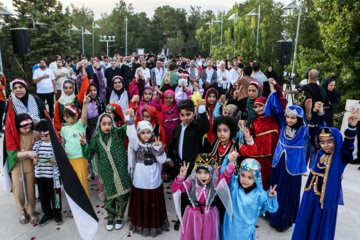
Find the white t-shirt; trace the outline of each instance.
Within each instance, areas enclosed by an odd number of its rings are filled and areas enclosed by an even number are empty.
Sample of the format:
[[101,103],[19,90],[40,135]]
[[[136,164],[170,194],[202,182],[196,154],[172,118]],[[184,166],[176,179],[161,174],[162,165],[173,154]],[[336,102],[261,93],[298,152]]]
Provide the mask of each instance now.
[[51,62],[49,66],[50,69],[53,70],[57,68],[57,64],[55,60],[54,62]]
[[[139,68],[141,70],[144,76],[146,82],[151,76],[150,74],[150,70],[148,68],[142,69],[144,68],[140,67],[136,69],[135,74],[135,78],[137,78]],[[150,81],[149,81],[146,86],[150,86]]]
[[49,75],[49,77],[41,80],[38,82],[37,83],[37,93],[53,93],[54,91],[53,83],[52,82],[55,78],[55,77],[52,71],[48,68],[44,69],[46,70],[41,70],[40,68],[36,70],[35,70],[33,75],[33,79],[36,79],[45,75]]
[[233,68],[232,68],[229,73],[229,80],[232,85],[234,84],[239,77],[241,70],[239,67],[237,70]]
[[267,77],[260,71],[256,72],[254,74],[254,71],[251,75],[251,77],[255,78],[262,86],[263,88],[263,83],[267,81]]
[[[218,83],[218,87],[220,87],[224,89],[228,89],[230,86],[229,75],[229,71],[225,69],[224,68],[224,72],[223,70],[222,72],[220,68],[217,72],[217,77],[218,77],[217,81]],[[223,80],[223,78],[226,78],[226,80]]]
[[56,77],[62,73],[66,74],[65,75],[64,77],[61,77],[56,80],[55,79],[56,84],[56,88],[57,90],[61,90],[62,86],[62,85],[64,81],[65,80],[69,78],[69,70],[67,68],[63,67],[60,69],[57,68],[53,70],[53,73],[55,77]]

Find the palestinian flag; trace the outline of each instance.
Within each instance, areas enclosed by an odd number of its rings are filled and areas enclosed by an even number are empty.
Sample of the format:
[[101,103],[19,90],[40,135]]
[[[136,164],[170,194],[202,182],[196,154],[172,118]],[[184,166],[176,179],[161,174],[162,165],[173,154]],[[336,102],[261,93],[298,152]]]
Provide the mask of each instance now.
[[63,183],[64,190],[77,227],[82,239],[88,240],[89,239],[94,239],[98,228],[98,219],[89,199],[78,178],[69,161],[64,149],[59,140],[57,133],[56,133],[50,117],[46,110],[45,112],[46,118],[48,126],[50,136],[56,160],[60,173]]
[[[10,174],[12,170],[16,164],[17,160],[17,154],[20,150],[20,136],[15,124],[16,114],[12,105],[12,99],[9,99],[8,106],[5,119],[5,132],[4,136],[3,161],[3,168],[4,166],[3,175],[3,183],[4,191],[10,192],[12,188],[12,184]],[[11,138],[6,138],[6,136],[14,136]]]

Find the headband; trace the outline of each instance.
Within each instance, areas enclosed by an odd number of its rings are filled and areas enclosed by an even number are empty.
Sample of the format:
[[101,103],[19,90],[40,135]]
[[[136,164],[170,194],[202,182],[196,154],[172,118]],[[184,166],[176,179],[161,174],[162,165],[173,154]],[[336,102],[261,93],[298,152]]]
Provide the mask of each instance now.
[[30,119],[26,119],[20,122],[20,127],[21,127],[32,124],[33,122],[33,120],[29,118]]
[[78,112],[76,108],[70,105],[68,105],[64,108],[70,110],[72,112],[77,116],[78,116]]
[[28,87],[28,85],[26,81],[22,79],[18,78],[16,79],[15,79],[11,82],[13,87],[15,85],[13,84],[20,83],[26,86],[27,89]]

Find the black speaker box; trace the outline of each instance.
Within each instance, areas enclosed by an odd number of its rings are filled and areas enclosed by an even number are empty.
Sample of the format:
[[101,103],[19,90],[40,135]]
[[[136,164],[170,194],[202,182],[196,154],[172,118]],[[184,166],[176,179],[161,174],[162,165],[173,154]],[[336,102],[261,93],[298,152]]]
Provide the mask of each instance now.
[[278,41],[277,44],[276,52],[276,56],[277,64],[282,65],[289,65],[291,61],[292,42],[293,41]]
[[113,46],[109,46],[109,54],[112,58],[115,54],[115,47]]
[[16,54],[26,54],[30,52],[30,42],[28,30],[27,28],[12,28],[11,30],[10,28],[12,41],[13,49],[13,53]]

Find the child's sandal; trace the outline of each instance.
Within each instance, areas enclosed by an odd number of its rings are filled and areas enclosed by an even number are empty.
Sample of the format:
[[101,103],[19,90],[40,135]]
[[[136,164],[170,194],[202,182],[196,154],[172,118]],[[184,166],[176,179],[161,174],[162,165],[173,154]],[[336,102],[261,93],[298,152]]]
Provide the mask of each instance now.
[[33,214],[31,214],[30,217],[30,221],[32,225],[34,225],[38,223],[39,219],[37,215]]
[[20,216],[19,221],[21,224],[25,224],[28,223],[29,219],[29,217],[26,212],[25,210],[21,211],[20,212]]

